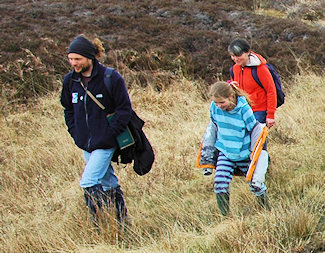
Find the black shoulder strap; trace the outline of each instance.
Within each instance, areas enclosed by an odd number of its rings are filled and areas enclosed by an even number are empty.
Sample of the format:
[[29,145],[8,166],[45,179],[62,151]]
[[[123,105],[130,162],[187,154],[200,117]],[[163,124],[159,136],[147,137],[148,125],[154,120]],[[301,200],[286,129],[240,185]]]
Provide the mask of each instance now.
[[234,81],[234,76],[233,67],[232,65],[229,70],[231,76]]
[[[256,66],[252,67],[251,66],[252,75],[254,79],[258,84],[260,87],[264,89],[264,88],[257,75],[257,70]],[[233,66],[231,66],[229,70],[230,74],[232,78],[233,80],[234,78]]]
[[258,67],[254,66],[251,71],[252,71],[252,75],[255,81],[260,87],[264,89],[264,88],[260,80],[259,79],[258,75],[257,74],[257,68]]
[[69,93],[71,93],[72,89],[72,75],[73,71],[71,71],[67,74],[69,79],[68,86]]
[[106,67],[104,75],[104,83],[110,95],[111,97],[112,95],[112,91],[111,76],[114,70],[114,68]]

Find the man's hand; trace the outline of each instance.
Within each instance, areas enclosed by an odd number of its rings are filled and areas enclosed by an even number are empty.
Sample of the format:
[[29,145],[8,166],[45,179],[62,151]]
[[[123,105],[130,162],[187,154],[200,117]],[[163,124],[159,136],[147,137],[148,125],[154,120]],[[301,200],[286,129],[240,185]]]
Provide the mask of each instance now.
[[270,128],[274,126],[275,124],[275,119],[266,118],[266,124],[268,128]]

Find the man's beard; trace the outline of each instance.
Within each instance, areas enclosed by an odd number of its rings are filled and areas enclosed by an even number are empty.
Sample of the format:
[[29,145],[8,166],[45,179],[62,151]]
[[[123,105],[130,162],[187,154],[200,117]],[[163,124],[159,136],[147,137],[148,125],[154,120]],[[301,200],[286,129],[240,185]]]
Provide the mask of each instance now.
[[92,66],[88,65],[83,67],[82,68],[78,73],[83,74],[81,73],[87,72],[90,68]]

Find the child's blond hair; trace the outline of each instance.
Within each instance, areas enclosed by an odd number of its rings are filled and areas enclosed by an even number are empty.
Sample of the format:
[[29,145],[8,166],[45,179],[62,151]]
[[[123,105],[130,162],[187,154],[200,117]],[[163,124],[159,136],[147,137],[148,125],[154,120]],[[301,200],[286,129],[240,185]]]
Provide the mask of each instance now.
[[248,94],[243,90],[239,88],[237,83],[233,81],[229,82],[222,81],[218,81],[211,85],[211,86],[208,94],[210,98],[229,98],[231,94],[235,94],[233,95],[237,98],[239,96],[244,96],[249,104],[250,105],[251,105],[251,101]]

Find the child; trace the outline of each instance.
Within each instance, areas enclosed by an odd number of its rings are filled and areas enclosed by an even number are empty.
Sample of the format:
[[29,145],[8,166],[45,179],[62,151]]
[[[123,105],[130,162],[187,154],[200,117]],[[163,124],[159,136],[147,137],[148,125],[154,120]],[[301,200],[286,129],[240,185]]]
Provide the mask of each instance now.
[[[236,169],[246,174],[250,161],[250,156],[252,148],[255,144],[263,126],[256,120],[250,105],[250,101],[246,93],[237,87],[235,82],[217,82],[211,86],[209,94],[212,100],[210,108],[210,116],[211,122],[217,126],[217,135],[215,146],[219,152],[216,163],[216,169],[214,181],[214,190],[216,194],[218,206],[223,216],[229,213],[229,185]],[[269,208],[268,204],[267,189],[264,183],[265,179],[265,175],[268,165],[268,155],[266,150],[262,150],[257,162],[256,168],[251,182],[249,183],[250,189],[257,197],[260,204],[265,207]]]

